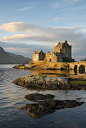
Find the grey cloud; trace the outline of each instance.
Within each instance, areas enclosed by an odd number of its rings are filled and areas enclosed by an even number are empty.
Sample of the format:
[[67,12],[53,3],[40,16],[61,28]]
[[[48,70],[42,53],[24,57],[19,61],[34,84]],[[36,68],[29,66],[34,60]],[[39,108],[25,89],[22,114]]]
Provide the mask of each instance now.
[[[10,49],[12,47],[16,49],[16,51],[14,50],[16,53],[18,50],[17,48],[19,48],[21,54],[27,55],[26,54],[25,49],[28,48],[27,56],[31,55],[35,50],[37,51],[43,49],[44,53],[45,52],[49,51],[50,48],[52,52],[53,50],[53,49],[56,43],[59,42],[63,42],[64,40],[68,40],[68,42],[72,45],[73,51],[73,56],[76,60],[81,59],[80,56],[81,55],[86,56],[85,50],[86,46],[86,37],[85,32],[86,28],[85,27],[83,32],[83,27],[56,27],[48,28],[50,27],[44,28],[39,26],[26,23],[19,22],[19,25],[15,23],[10,24],[9,22],[9,24],[12,28],[14,25],[14,31],[18,31],[31,32],[31,34],[19,34],[13,35],[9,37],[3,37],[2,39],[6,41],[8,41],[8,43],[3,44],[6,48],[7,44],[8,44]],[[6,30],[8,30],[9,29],[5,27],[7,26],[8,28],[8,24],[4,27],[6,28],[2,27],[2,28]],[[34,40],[35,45],[31,45],[31,41],[33,42]],[[52,45],[52,48],[49,46]],[[23,50],[20,50],[21,49],[23,48]],[[29,42],[29,46],[28,44]],[[23,43],[24,42],[26,43]]]
[[20,44],[22,43],[11,43],[1,42],[0,40],[0,46],[4,48],[5,51],[15,54],[22,55],[26,57],[32,58],[32,55],[34,51],[38,51],[43,50],[44,53],[45,51],[45,53],[49,51],[53,52],[54,48],[53,50],[54,45],[53,48],[51,45],[50,47],[47,45],[35,45],[24,43]]

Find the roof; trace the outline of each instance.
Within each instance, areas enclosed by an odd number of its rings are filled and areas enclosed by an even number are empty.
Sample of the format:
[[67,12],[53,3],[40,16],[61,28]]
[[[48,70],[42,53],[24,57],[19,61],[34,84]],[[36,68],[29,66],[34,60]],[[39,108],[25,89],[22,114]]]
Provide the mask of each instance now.
[[61,45],[67,43],[66,39],[65,42],[59,43],[61,42],[58,43],[56,47],[59,45]]
[[38,54],[42,51],[34,51],[33,55],[34,54]]

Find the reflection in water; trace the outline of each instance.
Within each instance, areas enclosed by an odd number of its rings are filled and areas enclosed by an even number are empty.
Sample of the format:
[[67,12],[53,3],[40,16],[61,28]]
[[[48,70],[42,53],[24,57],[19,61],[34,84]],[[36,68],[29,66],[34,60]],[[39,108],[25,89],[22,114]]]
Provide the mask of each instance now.
[[74,74],[74,71],[72,70],[68,72],[67,70],[62,70],[64,71],[58,70],[33,70],[33,72],[32,70],[33,74],[38,74],[36,75],[45,74],[56,77],[59,75],[60,76],[65,76],[69,74]]
[[[30,70],[18,70],[10,68],[13,66],[9,65],[0,65],[1,69],[0,67],[0,128],[38,128],[38,127],[43,128],[43,127],[48,128],[52,127],[57,128],[57,127],[60,128],[82,128],[80,127],[86,128],[86,103],[78,107],[71,109],[73,108],[63,109],[59,110],[54,113],[48,115],[41,118],[37,120],[31,117],[27,114],[26,113],[24,109],[23,110],[19,110],[18,107],[23,107],[25,104],[30,103],[31,103],[31,101],[27,101],[24,97],[25,95],[34,93],[47,94],[51,94],[55,96],[54,100],[78,100],[82,102],[86,102],[86,92],[83,90],[78,91],[76,90],[69,90],[68,92],[61,90],[54,90],[56,91],[51,90],[41,91],[31,90],[27,90],[26,88],[13,84],[12,81],[20,77],[24,76],[28,74],[32,74],[32,71]],[[33,71],[36,73],[40,73],[42,71],[37,72]],[[60,70],[59,73],[61,73],[62,72]],[[62,71],[63,74],[65,72],[63,71]],[[56,73],[58,74],[57,71]]]
[[45,95],[37,93],[35,93],[33,94],[25,95],[25,97],[27,100],[34,101],[32,104],[27,104],[26,103],[25,108],[27,111],[27,115],[28,113],[31,117],[35,118],[39,118],[46,115],[51,113],[55,111],[53,110],[57,110],[67,108],[71,108],[82,105],[84,102],[82,102],[74,100],[57,100],[53,99],[54,97],[54,95],[47,94]]
[[84,103],[82,102],[78,102],[75,100],[63,100],[65,101],[57,100],[46,100],[42,101],[38,101],[38,102],[36,105],[35,103],[31,104],[27,104],[26,103],[25,108],[27,111],[27,115],[28,113],[31,117],[35,118],[39,118],[43,116],[47,115],[54,112],[54,110],[57,110],[67,108],[71,108],[82,105]]
[[[84,68],[80,68],[80,71],[78,73],[76,67],[75,70],[61,70],[63,71],[59,70],[32,70],[33,74],[41,75],[42,74],[53,76],[55,77],[60,76],[64,76],[64,77],[68,75],[75,74],[76,75],[80,73],[85,73],[85,72]],[[82,71],[82,69],[83,69],[83,70]]]

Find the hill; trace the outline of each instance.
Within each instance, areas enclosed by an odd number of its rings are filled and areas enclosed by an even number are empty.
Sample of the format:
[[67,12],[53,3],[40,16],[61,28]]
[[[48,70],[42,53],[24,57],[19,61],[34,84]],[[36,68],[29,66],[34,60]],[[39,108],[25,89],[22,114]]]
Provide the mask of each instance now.
[[1,46],[0,49],[0,64],[22,64],[20,63],[24,64],[28,64],[31,59],[29,58],[24,57],[21,55],[16,55],[11,53],[5,52],[3,48]]

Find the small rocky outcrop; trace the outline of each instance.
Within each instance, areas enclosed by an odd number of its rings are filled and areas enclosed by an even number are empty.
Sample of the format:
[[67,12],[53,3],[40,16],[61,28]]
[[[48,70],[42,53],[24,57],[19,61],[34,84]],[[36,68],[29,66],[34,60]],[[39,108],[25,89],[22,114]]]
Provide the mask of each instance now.
[[22,68],[26,65],[22,64],[17,65],[13,66],[14,69],[19,69],[21,66]]
[[47,99],[48,100],[49,99],[53,99],[54,97],[54,95],[47,94],[45,95],[37,93],[33,94],[30,94],[25,96],[25,98],[31,101],[46,100]]
[[[70,108],[82,105],[84,103],[82,102],[78,102],[75,100],[63,100],[65,101],[58,100],[54,100],[53,98],[54,96],[48,94],[49,97],[53,99],[51,100],[47,100],[47,99],[46,95],[40,94],[38,96],[38,94],[31,94],[27,96],[31,98],[28,99],[34,101],[36,100],[37,101],[39,102],[38,103],[28,104],[25,105],[25,109],[27,110],[27,115],[28,113],[31,117],[35,118],[39,118],[46,115],[51,113],[55,111],[53,110],[57,110],[66,108]],[[44,98],[44,101],[39,101],[37,100],[43,100]],[[37,98],[34,97],[37,95],[37,97]]]
[[36,87],[40,89],[55,90],[60,89],[65,90],[69,90],[71,87],[69,84],[68,78],[67,80],[65,77],[52,77],[44,75],[45,76],[39,75],[26,75],[26,76],[19,78],[13,81],[13,83],[17,85],[22,86],[29,88],[35,88]]

